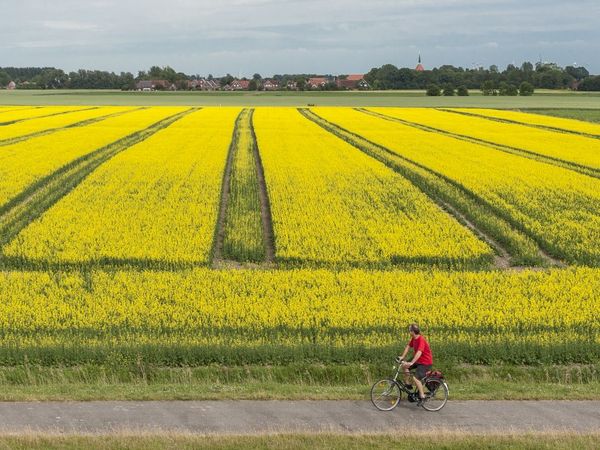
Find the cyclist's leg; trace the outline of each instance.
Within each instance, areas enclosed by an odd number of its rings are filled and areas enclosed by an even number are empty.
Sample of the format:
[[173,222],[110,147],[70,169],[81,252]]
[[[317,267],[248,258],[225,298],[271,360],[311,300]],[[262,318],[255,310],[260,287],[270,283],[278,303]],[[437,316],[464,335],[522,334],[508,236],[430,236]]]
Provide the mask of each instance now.
[[419,397],[422,399],[426,397],[425,396],[422,382],[420,381],[425,377],[426,373],[426,367],[420,364],[416,364],[416,372],[413,376],[413,379],[417,388],[419,393]]
[[413,365],[406,367],[404,367],[404,378],[406,385],[411,386],[412,386],[412,383],[413,377],[410,371],[410,370],[414,368],[415,365],[413,363]]
[[413,364],[412,366],[405,367],[404,370],[404,381],[405,383],[411,390],[414,385],[413,382],[414,378],[413,376],[413,372],[417,366],[417,364]]

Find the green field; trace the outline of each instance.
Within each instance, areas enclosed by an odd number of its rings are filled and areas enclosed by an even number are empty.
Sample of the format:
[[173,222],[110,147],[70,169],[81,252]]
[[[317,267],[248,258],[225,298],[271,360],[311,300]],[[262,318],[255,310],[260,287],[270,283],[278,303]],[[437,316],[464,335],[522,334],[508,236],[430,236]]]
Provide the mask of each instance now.
[[583,93],[560,91],[540,91],[531,97],[483,97],[479,91],[473,91],[469,97],[428,97],[421,91],[370,91],[291,92],[134,92],[83,90],[59,90],[55,91],[37,90],[0,91],[0,105],[151,105],[230,106],[370,106],[441,107],[537,108],[570,108],[591,109],[600,108],[600,93]]

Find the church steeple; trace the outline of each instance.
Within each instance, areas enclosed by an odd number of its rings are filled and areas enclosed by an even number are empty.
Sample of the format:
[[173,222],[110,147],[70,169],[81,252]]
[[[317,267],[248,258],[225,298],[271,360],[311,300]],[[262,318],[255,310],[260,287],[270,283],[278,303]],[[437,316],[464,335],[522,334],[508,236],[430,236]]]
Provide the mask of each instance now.
[[416,71],[423,72],[425,70],[423,65],[422,64],[421,55],[419,52],[418,63],[415,69]]

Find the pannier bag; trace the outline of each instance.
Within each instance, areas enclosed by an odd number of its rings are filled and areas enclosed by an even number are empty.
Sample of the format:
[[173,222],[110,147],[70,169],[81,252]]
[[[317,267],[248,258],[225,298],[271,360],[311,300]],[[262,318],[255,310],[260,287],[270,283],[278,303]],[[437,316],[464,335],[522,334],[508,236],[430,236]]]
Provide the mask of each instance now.
[[430,378],[428,377],[435,378],[444,379],[444,377],[441,371],[437,370],[426,371],[426,378]]
[[[436,370],[434,371],[427,371],[426,374],[426,378],[432,378],[441,380],[445,379],[441,371]],[[429,391],[432,392],[439,386],[437,383],[434,383],[430,381],[425,383],[426,386]]]

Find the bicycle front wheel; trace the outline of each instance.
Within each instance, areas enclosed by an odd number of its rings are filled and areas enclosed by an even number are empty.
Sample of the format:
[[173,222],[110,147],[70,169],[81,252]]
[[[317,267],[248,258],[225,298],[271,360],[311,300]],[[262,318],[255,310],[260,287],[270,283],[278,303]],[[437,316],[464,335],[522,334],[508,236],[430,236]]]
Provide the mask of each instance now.
[[389,411],[395,408],[400,401],[402,392],[397,382],[390,379],[383,379],[374,384],[371,389],[371,401],[376,408],[382,411]]
[[424,385],[426,389],[426,397],[420,406],[429,411],[438,411],[442,409],[447,402],[449,391],[447,384],[444,381],[436,378],[425,379]]

